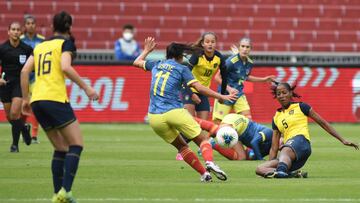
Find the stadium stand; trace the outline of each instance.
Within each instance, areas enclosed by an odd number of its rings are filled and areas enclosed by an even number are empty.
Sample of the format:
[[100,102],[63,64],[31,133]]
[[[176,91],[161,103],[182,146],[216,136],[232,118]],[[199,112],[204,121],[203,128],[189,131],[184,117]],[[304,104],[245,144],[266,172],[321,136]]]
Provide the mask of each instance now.
[[[157,38],[160,48],[164,48],[169,41],[192,42],[196,40],[202,32],[211,30],[216,32],[219,37],[219,50],[228,50],[231,44],[235,43],[244,35],[252,38],[254,42],[254,49],[258,51],[301,51],[358,52],[360,44],[360,7],[357,1],[345,0],[288,0],[241,0],[225,0],[221,1],[193,0],[188,1],[182,0],[174,2],[162,0],[143,1],[139,0],[111,1],[81,0],[73,1],[69,0],[55,1],[38,0],[34,1],[16,0],[18,1],[0,1],[0,22],[5,25],[15,20],[22,21],[22,14],[30,13],[36,15],[41,33],[48,36],[51,32],[50,27],[52,13],[61,10],[68,10],[74,17],[74,32],[79,49],[113,49],[113,43],[119,36],[122,31],[121,26],[126,23],[133,23],[137,28],[137,38],[140,42],[145,36],[153,36]],[[6,25],[0,29],[0,39],[6,39]]]

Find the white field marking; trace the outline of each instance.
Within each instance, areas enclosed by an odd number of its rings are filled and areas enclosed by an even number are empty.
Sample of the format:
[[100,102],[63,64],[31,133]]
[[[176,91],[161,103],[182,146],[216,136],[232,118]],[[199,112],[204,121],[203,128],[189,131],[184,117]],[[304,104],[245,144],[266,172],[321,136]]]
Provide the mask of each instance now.
[[[281,202],[360,202],[360,197],[359,199],[353,198],[305,198],[283,199],[276,199],[258,198],[260,199],[252,198],[216,198],[212,199],[204,198],[186,199],[168,198],[79,198],[78,201],[85,202],[187,202],[191,201],[194,202],[272,202],[276,201]],[[10,199],[0,199],[0,202],[48,202],[52,200],[50,199],[42,198],[24,199],[8,198]]]

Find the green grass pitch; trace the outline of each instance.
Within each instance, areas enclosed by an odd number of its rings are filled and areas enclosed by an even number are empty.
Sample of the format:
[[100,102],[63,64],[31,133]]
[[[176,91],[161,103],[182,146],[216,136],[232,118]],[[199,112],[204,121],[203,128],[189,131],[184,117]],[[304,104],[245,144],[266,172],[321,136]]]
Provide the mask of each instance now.
[[[85,145],[76,179],[73,188],[73,193],[79,202],[180,202],[309,202],[360,202],[360,152],[345,146],[333,138],[317,125],[310,124],[310,132],[312,139],[312,155],[303,169],[309,172],[309,179],[289,179],[283,180],[265,179],[257,177],[254,172],[256,167],[262,161],[229,161],[214,152],[215,161],[228,174],[229,178],[227,182],[221,182],[214,177],[214,182],[205,184],[200,182],[200,176],[183,162],[175,160],[176,149],[162,141],[147,124],[82,124],[81,128],[84,136]],[[0,203],[15,202],[49,202],[52,195],[52,186],[50,166],[52,153],[52,147],[42,131],[39,137],[41,143],[37,145],[27,146],[20,142],[20,153],[9,153],[11,138],[9,124],[3,123],[0,127]],[[335,127],[345,138],[360,143],[360,124],[334,124]],[[192,150],[198,150],[195,145],[191,144]]]

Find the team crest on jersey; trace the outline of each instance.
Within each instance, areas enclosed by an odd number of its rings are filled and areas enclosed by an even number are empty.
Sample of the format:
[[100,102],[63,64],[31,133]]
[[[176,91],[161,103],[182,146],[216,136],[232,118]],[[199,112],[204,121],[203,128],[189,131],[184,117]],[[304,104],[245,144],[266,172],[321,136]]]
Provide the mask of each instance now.
[[26,55],[19,55],[19,61],[22,65],[23,64],[26,62]]
[[293,115],[294,113],[294,109],[293,109],[289,111],[289,115]]
[[218,66],[218,64],[216,62],[213,67],[215,70]]

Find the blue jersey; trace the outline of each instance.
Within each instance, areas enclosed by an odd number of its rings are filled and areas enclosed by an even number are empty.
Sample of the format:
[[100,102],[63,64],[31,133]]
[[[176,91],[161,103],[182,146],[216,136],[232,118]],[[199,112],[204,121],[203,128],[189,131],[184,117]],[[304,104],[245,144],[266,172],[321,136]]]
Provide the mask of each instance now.
[[[35,34],[35,36],[31,39],[25,34],[24,34],[20,36],[21,41],[22,41],[26,44],[30,46],[34,49],[36,45],[44,41],[45,37],[39,34]],[[29,77],[29,81],[31,84],[34,83],[35,79],[35,75],[34,72],[31,72]]]
[[20,36],[20,39],[26,44],[30,46],[34,49],[36,45],[44,41],[45,39],[45,37],[39,34],[35,34],[35,35],[31,40],[28,36],[24,34]]
[[184,83],[188,85],[196,81],[194,77],[188,67],[178,63],[172,59],[161,61],[146,61],[144,67],[145,70],[151,71],[152,77],[150,91],[150,96],[149,113],[156,114],[161,114],[169,111],[173,109],[183,108],[182,100],[181,102],[180,97],[180,92]]
[[[249,57],[245,62],[241,59],[239,54],[238,54],[230,56],[225,62],[226,64],[227,84],[231,87],[236,89],[239,93],[236,95],[239,97],[243,95],[243,89],[244,87],[243,82],[248,79],[249,74],[250,75],[253,66],[253,62]],[[229,105],[233,105],[236,101],[225,101],[224,104]],[[218,90],[220,93],[220,86]]]

